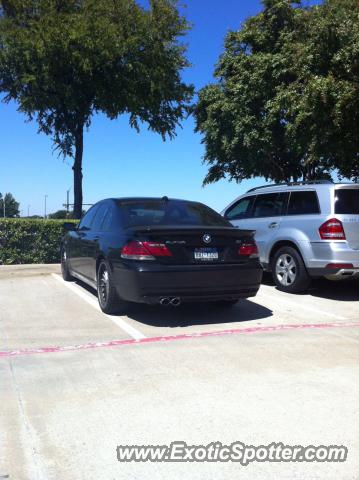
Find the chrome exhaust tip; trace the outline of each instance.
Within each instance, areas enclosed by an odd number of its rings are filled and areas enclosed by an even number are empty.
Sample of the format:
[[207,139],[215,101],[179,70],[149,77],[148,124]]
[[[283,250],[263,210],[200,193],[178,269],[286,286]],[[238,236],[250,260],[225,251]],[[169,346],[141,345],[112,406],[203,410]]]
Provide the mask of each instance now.
[[164,297],[162,298],[161,298],[159,302],[161,306],[166,306],[170,305],[171,302],[169,298],[168,297]]
[[177,307],[181,304],[181,299],[179,297],[175,297],[170,301],[172,302],[170,302],[172,306]]

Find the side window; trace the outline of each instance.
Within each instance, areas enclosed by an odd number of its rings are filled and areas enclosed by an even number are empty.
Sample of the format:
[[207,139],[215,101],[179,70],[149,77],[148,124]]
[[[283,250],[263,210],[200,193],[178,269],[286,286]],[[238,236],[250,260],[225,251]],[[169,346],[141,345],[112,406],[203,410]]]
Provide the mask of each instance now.
[[274,193],[270,194],[261,194],[257,196],[254,205],[252,217],[256,218],[271,217],[277,216],[281,216],[283,213],[285,202],[286,197],[285,193]]
[[95,205],[89,209],[82,219],[79,225],[79,230],[90,230],[91,226],[97,211],[98,205]]
[[102,225],[105,217],[108,210],[108,206],[107,202],[105,202],[100,204],[97,210],[91,229],[95,231],[101,231],[102,229]]
[[296,215],[315,214],[319,214],[320,210],[317,196],[315,191],[300,191],[296,192],[291,192],[289,200],[287,215]]
[[236,203],[233,205],[226,211],[225,216],[228,220],[234,220],[248,218],[250,215],[253,203],[255,197],[253,196],[249,196],[251,197],[246,197],[241,199]]

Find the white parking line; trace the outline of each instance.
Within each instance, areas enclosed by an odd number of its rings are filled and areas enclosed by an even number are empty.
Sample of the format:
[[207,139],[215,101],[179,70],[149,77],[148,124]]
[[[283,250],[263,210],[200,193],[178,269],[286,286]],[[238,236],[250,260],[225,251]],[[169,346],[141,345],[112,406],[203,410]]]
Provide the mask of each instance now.
[[123,317],[105,314],[101,310],[99,305],[96,299],[92,295],[88,294],[78,285],[74,283],[70,282],[65,282],[60,275],[54,273],[50,274],[58,281],[65,286],[75,293],[93,307],[114,323],[134,339],[138,340],[146,338],[142,333],[130,325],[125,321]]
[[[299,302],[294,302],[289,300],[289,298],[279,295],[281,294],[277,290],[273,290],[278,294],[274,295],[273,291],[267,291],[266,285],[262,285],[258,294],[258,298],[262,297],[270,297],[271,304],[273,305],[273,301],[278,302],[285,304],[294,308],[298,311],[298,310],[302,310],[310,312],[316,315],[319,315],[337,319],[340,320],[348,320],[348,318],[329,312],[308,306],[304,303],[306,297],[298,296]],[[289,296],[289,294],[285,294]]]

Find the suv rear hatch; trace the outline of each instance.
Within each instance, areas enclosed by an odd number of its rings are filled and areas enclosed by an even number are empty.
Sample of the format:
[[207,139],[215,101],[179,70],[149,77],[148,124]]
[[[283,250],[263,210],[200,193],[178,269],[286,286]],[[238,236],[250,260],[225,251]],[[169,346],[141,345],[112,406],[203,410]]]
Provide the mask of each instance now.
[[347,242],[350,247],[355,250],[359,250],[359,185],[351,185],[349,186],[337,187],[335,190],[335,202],[334,207],[335,217],[341,221],[343,225]]

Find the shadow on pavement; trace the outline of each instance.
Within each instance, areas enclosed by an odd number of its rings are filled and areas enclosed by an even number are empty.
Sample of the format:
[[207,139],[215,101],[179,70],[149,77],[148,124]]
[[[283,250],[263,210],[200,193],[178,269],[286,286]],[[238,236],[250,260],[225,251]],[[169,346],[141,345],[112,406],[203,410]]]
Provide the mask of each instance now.
[[[301,294],[287,294],[291,297],[295,297],[309,295],[315,297],[344,302],[349,301],[359,301],[359,279],[351,279],[335,281],[331,281],[324,278],[313,280],[313,281],[309,290]],[[269,286],[275,287],[271,274],[266,272],[263,276],[262,284]]]
[[[269,309],[247,299],[241,299],[236,306],[230,307],[222,307],[209,302],[205,303],[184,304],[177,307],[172,307],[150,306],[143,304],[132,304],[129,312],[128,317],[147,325],[161,327],[182,327],[194,325],[219,324],[258,320],[264,319],[272,316],[273,312]],[[81,281],[76,281],[76,283],[96,297],[96,291]]]
[[349,301],[359,301],[359,280],[357,279],[341,281],[332,281],[324,279],[320,279],[313,282],[312,286],[309,292],[308,292],[311,296],[316,297],[344,302]]
[[247,299],[239,300],[237,305],[233,307],[221,307],[211,303],[185,304],[175,308],[171,307],[162,307],[142,305],[134,305],[131,309],[129,317],[144,324],[159,327],[184,327],[196,325],[205,325],[230,323],[257,320],[263,319],[272,316],[272,311]]

